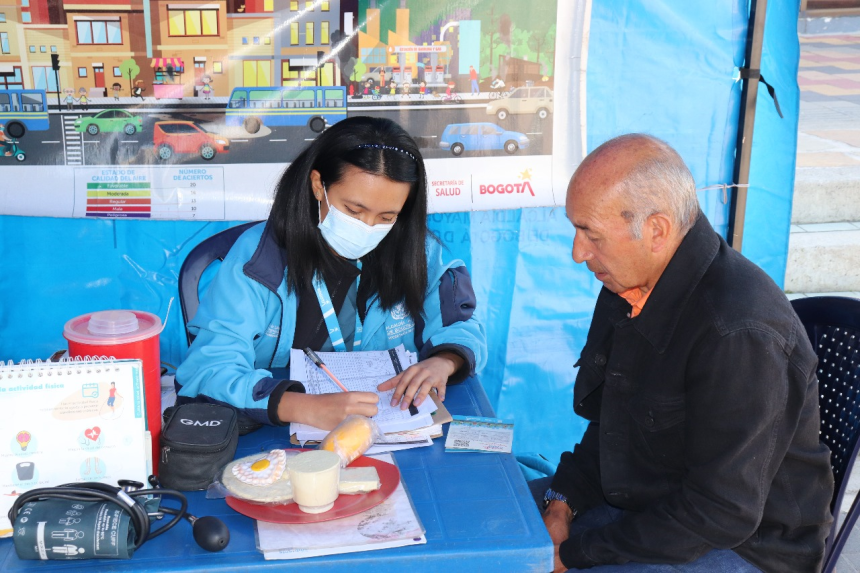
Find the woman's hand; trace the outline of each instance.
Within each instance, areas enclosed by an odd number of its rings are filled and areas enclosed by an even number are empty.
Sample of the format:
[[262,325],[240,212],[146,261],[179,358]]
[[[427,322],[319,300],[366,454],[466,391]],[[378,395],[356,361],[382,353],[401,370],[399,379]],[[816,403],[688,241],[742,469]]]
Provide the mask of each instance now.
[[294,392],[285,392],[282,397],[278,406],[278,417],[283,422],[295,422],[304,423],[325,430],[331,430],[349,415],[356,414],[371,417],[377,413],[378,396],[371,392],[341,392],[329,394],[313,395]]
[[426,399],[431,389],[435,388],[440,400],[444,401],[448,378],[460,369],[464,362],[463,358],[453,352],[441,352],[410,367],[393,378],[379,385],[377,389],[382,392],[395,388],[390,406],[395,406],[399,403],[402,410],[407,409],[413,402],[417,407]]

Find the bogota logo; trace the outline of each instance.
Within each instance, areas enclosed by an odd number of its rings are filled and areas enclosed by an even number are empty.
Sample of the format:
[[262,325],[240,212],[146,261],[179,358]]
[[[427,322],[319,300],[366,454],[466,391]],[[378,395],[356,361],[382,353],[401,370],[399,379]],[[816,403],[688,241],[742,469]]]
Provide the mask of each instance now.
[[486,194],[520,194],[529,192],[534,198],[535,194],[530,182],[532,176],[531,169],[526,169],[517,175],[521,182],[515,183],[504,183],[484,185],[479,185],[479,192],[481,195]]

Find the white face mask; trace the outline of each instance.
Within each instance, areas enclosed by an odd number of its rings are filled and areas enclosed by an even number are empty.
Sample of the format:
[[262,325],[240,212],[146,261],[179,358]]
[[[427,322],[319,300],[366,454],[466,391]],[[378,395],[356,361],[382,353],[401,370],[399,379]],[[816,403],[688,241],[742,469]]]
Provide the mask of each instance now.
[[324,195],[328,208],[327,216],[317,225],[323,237],[332,249],[341,256],[348,259],[359,259],[377,247],[393,227],[395,223],[385,224],[379,224],[371,226],[340,211],[330,204],[327,197],[327,191],[324,186]]

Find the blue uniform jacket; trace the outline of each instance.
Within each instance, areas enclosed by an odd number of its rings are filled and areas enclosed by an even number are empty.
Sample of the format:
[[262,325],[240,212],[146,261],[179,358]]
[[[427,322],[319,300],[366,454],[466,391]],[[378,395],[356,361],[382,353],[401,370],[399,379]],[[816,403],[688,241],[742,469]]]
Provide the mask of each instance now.
[[[269,369],[288,366],[296,323],[297,297],[287,292],[285,255],[262,222],[241,235],[223,262],[188,327],[196,337],[175,376],[180,398],[191,398],[233,405],[258,423],[279,425],[275,408],[284,391],[304,391],[300,383],[275,379]],[[385,312],[374,299],[369,306],[363,326],[362,350],[387,350],[402,344],[423,359],[443,350],[452,350],[466,358],[470,376],[486,364],[486,342],[483,327],[473,315],[476,300],[468,271],[460,260],[443,261],[441,244],[427,238],[428,283],[423,316],[415,323],[401,304]]]

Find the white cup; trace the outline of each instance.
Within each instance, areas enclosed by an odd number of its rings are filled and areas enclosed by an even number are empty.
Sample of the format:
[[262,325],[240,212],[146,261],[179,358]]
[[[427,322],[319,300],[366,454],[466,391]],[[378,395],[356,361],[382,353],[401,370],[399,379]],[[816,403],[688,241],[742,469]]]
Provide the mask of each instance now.
[[340,476],[340,456],[332,452],[324,450],[314,450],[296,455],[286,462],[292,486],[294,499],[301,511],[313,514],[322,513],[331,509],[339,494],[338,487]]

